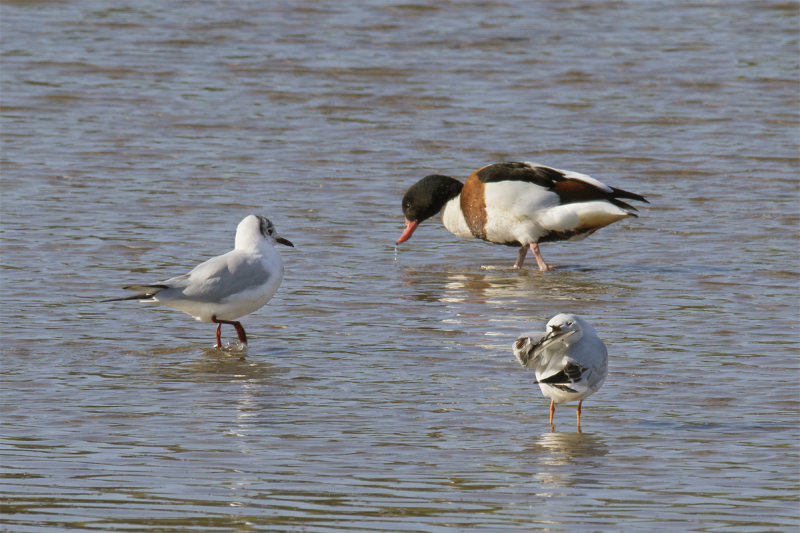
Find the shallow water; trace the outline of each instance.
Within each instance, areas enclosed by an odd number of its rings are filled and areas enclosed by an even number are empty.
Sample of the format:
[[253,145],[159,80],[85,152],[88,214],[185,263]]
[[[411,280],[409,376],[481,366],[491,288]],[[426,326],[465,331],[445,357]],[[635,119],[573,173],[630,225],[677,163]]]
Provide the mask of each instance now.
[[[679,3],[661,9],[639,2],[441,2],[430,5],[381,0],[361,5],[290,2],[189,3],[5,2],[2,9],[2,301],[2,527],[10,531],[87,530],[363,530],[372,531],[551,530],[791,530],[800,527],[798,503],[798,192],[798,6],[790,2]],[[542,245],[556,272],[510,271],[515,249],[457,239],[431,219],[400,247],[393,244],[403,228],[399,202],[407,186],[433,171],[462,177],[488,162],[523,159],[579,171],[650,198],[640,218],[618,223],[581,242]],[[127,283],[161,281],[231,247],[236,223],[251,211],[267,215],[297,248],[281,250],[287,275],[272,303],[243,321],[251,341],[246,354],[213,350],[214,328],[171,310],[128,302],[98,303]],[[581,434],[574,430],[574,405],[556,409],[556,433],[547,431],[547,401],[514,359],[509,347],[519,333],[541,329],[548,318],[560,311],[578,312],[594,325],[610,349],[610,374],[603,389],[584,403]]]

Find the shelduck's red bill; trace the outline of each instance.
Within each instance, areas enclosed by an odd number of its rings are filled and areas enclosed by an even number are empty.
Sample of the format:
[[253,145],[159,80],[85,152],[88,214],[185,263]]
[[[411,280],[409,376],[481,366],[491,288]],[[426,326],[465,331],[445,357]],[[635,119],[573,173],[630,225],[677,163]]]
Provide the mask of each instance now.
[[400,238],[396,242],[397,245],[409,239],[418,226],[420,222],[405,220],[405,229],[402,234]]

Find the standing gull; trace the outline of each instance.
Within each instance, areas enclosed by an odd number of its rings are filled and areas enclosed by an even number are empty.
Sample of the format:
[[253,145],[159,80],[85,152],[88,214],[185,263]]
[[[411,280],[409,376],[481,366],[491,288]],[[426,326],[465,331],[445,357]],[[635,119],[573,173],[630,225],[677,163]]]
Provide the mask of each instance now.
[[648,202],[642,195],[611,187],[587,175],[526,162],[507,162],[488,165],[473,172],[463,184],[452,177],[440,175],[430,175],[411,186],[403,197],[402,208],[405,218],[405,230],[395,243],[400,244],[410,238],[420,223],[441,211],[443,226],[456,236],[477,238],[494,243],[518,247],[517,259],[513,268],[521,268],[529,248],[533,254],[541,271],[553,270],[544,260],[539,249],[539,242],[583,239],[597,230],[624,218],[636,216],[634,207],[622,199]]
[[177,309],[192,316],[199,321],[216,323],[216,347],[221,348],[221,324],[229,324],[235,327],[239,341],[246,346],[248,342],[244,328],[236,319],[256,311],[269,301],[280,286],[284,269],[282,261],[274,245],[278,243],[288,246],[294,246],[290,241],[278,235],[272,222],[264,216],[248,215],[237,226],[234,250],[205,261],[186,274],[152,285],[128,285],[123,289],[137,291],[136,295],[106,301],[135,300],[157,303]]
[[580,420],[582,401],[601,387],[607,375],[607,349],[592,327],[584,320],[576,315],[561,313],[548,320],[545,333],[517,338],[513,346],[514,355],[523,367],[534,370],[536,380],[544,396],[551,398],[550,411],[550,424],[553,431],[553,419],[556,403],[578,401],[577,414],[577,427],[580,432]]

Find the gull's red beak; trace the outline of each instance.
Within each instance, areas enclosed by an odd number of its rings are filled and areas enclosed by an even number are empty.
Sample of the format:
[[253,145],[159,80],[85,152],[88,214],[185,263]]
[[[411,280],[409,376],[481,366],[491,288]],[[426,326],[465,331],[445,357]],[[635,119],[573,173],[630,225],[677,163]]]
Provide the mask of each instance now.
[[405,220],[405,229],[400,237],[396,242],[397,245],[409,239],[418,226],[420,222]]

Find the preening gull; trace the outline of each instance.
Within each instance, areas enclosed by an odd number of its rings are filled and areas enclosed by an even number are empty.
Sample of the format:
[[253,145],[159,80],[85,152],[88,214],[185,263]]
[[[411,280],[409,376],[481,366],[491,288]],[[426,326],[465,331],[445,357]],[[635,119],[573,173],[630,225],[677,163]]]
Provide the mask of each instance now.
[[580,420],[582,401],[601,387],[607,375],[607,348],[592,327],[578,315],[561,313],[548,320],[546,332],[518,338],[513,345],[513,353],[523,367],[534,370],[536,380],[544,396],[551,398],[550,411],[550,423],[552,432],[555,404],[567,402],[578,401],[577,414],[577,427],[580,432]]

